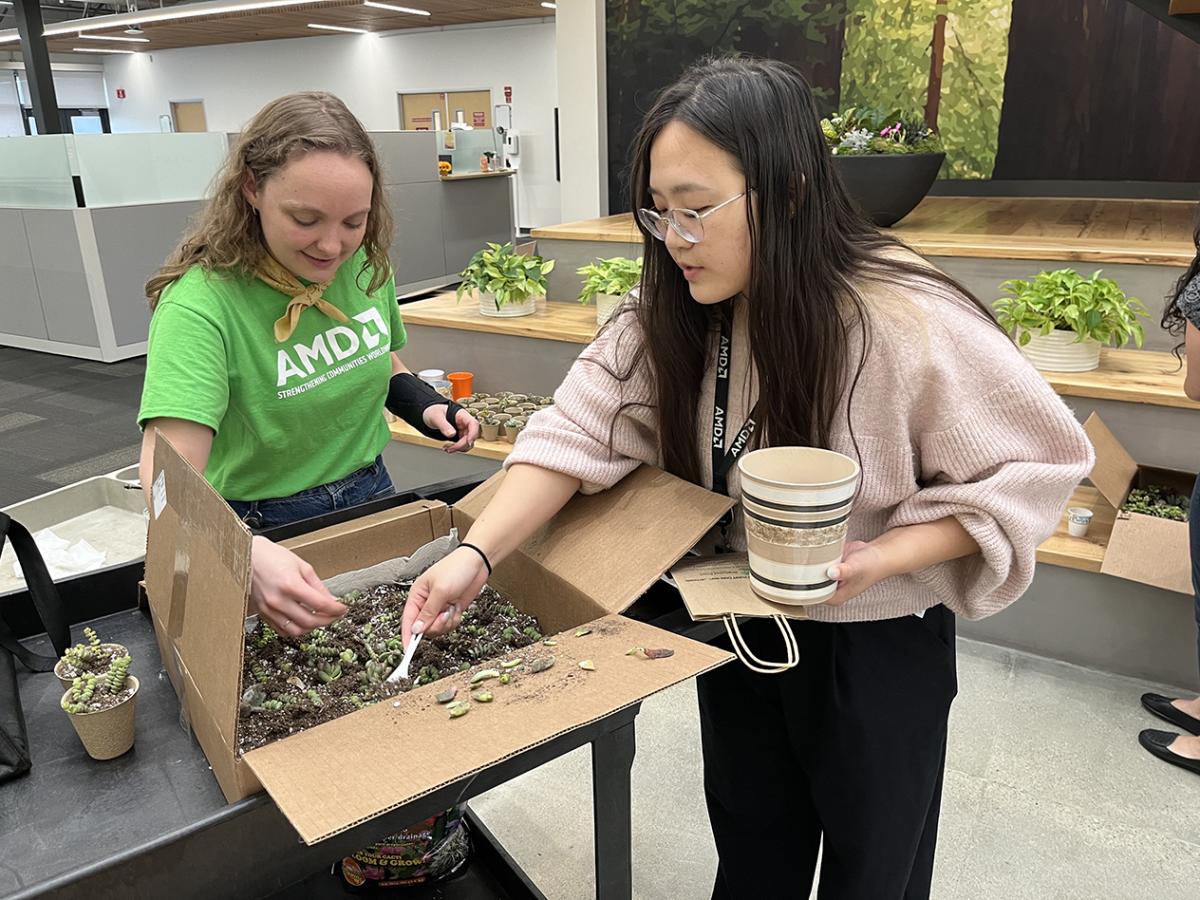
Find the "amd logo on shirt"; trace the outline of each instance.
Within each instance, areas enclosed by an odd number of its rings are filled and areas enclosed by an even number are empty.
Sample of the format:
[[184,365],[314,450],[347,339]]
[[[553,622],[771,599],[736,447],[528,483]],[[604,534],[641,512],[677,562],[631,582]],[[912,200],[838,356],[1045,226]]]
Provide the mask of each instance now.
[[[389,352],[390,344],[390,332],[378,310],[370,309],[352,317],[363,326],[360,331],[345,325],[335,325],[315,337],[311,344],[296,343],[289,349],[279,349],[277,357],[277,387],[282,389],[276,395],[281,399],[297,395]],[[290,380],[305,378],[310,381],[284,389]],[[316,376],[318,360],[328,370]],[[367,352],[357,356],[364,348]]]

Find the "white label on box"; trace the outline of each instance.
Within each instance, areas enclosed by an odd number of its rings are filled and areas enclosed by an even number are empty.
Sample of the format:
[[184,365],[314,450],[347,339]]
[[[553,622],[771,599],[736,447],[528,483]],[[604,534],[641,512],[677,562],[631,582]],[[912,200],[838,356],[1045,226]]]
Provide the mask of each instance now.
[[156,520],[160,515],[166,504],[165,470],[159,473],[152,486],[152,493],[153,515]]

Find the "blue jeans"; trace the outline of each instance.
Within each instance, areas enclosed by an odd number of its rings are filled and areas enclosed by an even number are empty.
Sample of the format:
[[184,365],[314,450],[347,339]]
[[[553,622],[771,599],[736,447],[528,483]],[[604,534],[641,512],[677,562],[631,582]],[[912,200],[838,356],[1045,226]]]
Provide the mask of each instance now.
[[1200,665],[1200,478],[1197,478],[1190,502],[1189,515],[1189,531],[1193,589],[1194,589],[1195,615],[1197,627],[1197,645],[1198,665]]
[[396,491],[380,455],[372,464],[356,471],[339,480],[311,488],[288,497],[253,501],[226,501],[250,528],[265,529],[287,524],[364,503],[368,501],[393,495]]

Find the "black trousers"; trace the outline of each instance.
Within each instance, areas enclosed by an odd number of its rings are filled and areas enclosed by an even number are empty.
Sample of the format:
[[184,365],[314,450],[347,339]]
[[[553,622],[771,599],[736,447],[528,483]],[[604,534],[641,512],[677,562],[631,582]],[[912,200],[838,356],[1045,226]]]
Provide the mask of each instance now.
[[[918,900],[929,897],[940,807],[949,709],[957,690],[953,615],[940,605],[917,617],[848,624],[792,622],[800,653],[799,666],[781,675],[760,675],[736,661],[698,678],[707,805],[720,859],[713,900],[779,900],[809,897],[820,843],[825,839],[818,892],[821,900]],[[782,642],[774,624],[758,620],[742,627],[749,645],[762,658],[782,658]]]

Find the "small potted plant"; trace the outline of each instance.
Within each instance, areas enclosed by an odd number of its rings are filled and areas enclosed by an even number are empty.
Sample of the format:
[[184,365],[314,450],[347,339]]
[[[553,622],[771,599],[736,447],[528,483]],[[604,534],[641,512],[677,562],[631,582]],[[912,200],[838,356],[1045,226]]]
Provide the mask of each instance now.
[[500,421],[494,417],[489,415],[480,420],[481,434],[484,441],[497,441],[499,438]]
[[134,743],[136,698],[139,687],[138,679],[127,672],[132,658],[127,654],[111,660],[106,672],[101,675],[90,673],[77,676],[61,698],[60,706],[68,715],[88,754],[96,760],[112,759],[128,751]]
[[515,416],[505,423],[506,440],[511,443],[515,443],[517,438],[527,423],[524,416]]
[[945,158],[940,137],[919,116],[867,107],[851,107],[820,121],[823,134],[834,159],[834,166],[851,197],[867,217],[878,226],[887,227],[893,225],[914,209],[929,191]]
[[1015,279],[1003,282],[1000,286],[1008,295],[993,302],[997,320],[1004,329],[1014,335],[1025,356],[1040,370],[1063,372],[1091,371],[1099,366],[1101,347],[1108,345],[1120,347],[1132,341],[1140,349],[1144,340],[1143,326],[1137,318],[1150,316],[1141,300],[1127,296],[1113,279],[1101,278],[1099,270],[1087,279],[1071,268],[1041,272],[1031,280]]
[[80,643],[70,647],[55,666],[54,672],[64,689],[70,688],[77,677],[89,674],[101,675],[107,672],[112,660],[128,654],[127,648],[120,644],[103,642],[92,628],[84,627],[85,643]]
[[543,260],[541,256],[517,252],[511,242],[503,245],[491,243],[474,255],[460,275],[461,280],[456,293],[459,300],[469,291],[474,291],[478,296],[481,315],[496,317],[509,317],[530,315],[536,311],[536,298],[546,295],[546,275],[554,269],[554,260]]
[[642,271],[642,258],[633,259],[621,257],[598,260],[580,268],[576,272],[584,278],[579,300],[583,304],[595,297],[597,316],[597,326],[603,325],[611,316],[619,304],[621,298],[640,282]]

